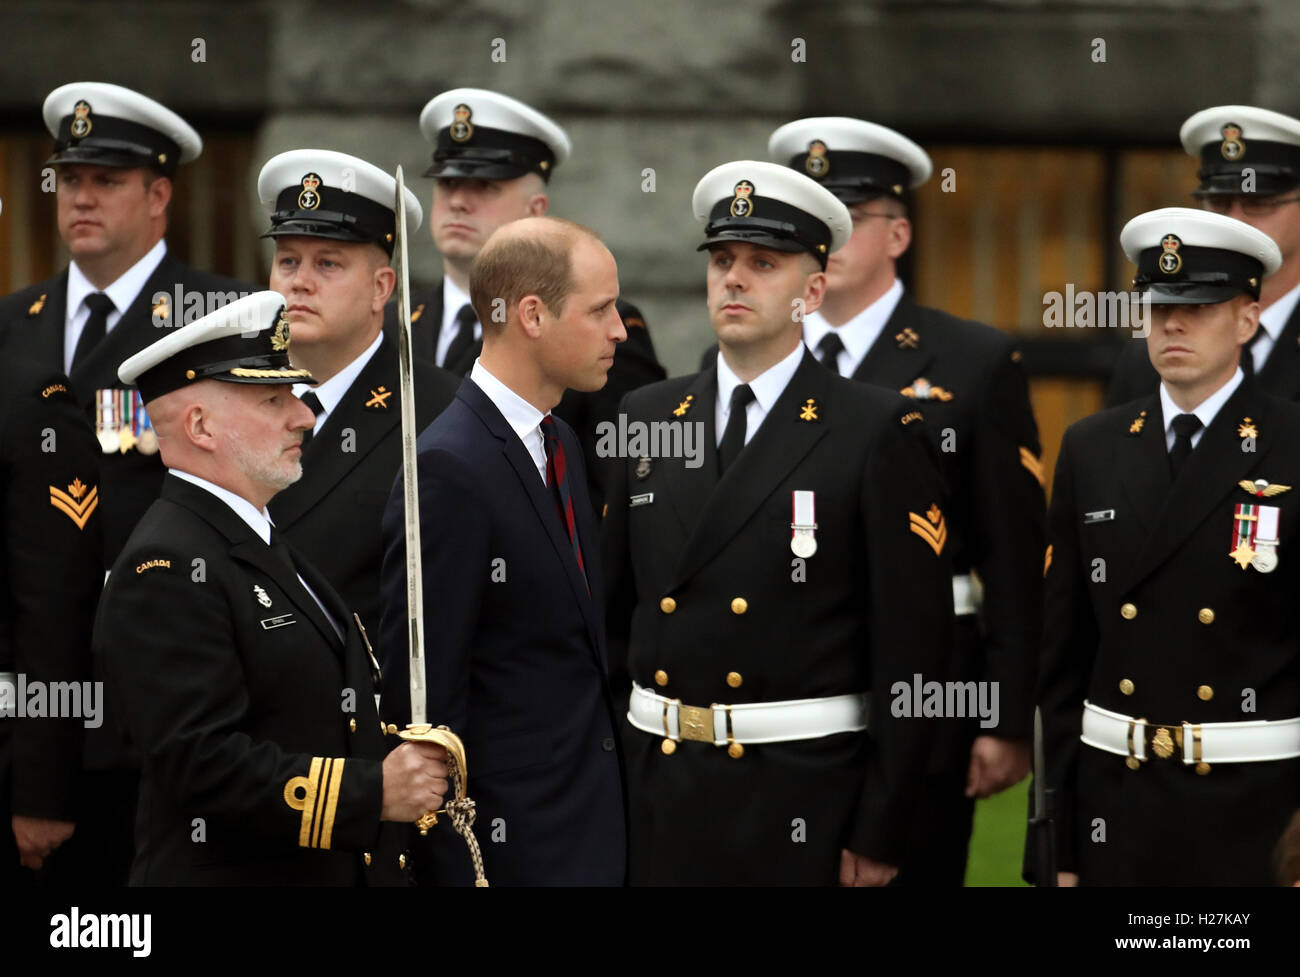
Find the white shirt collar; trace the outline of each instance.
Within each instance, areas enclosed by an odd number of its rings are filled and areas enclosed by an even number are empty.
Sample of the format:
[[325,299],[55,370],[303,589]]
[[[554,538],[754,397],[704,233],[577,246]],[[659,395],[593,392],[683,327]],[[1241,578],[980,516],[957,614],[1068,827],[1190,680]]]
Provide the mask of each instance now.
[[[764,415],[771,410],[797,370],[805,351],[805,346],[801,342],[788,356],[749,382],[749,386]],[[718,384],[718,402],[724,419],[729,415],[731,393],[742,382],[727,364],[721,350],[717,360]]]
[[[161,238],[149,251],[114,282],[102,290],[113,302],[119,317],[135,299],[166,254],[166,243]],[[82,312],[82,304],[87,296],[99,291],[84,275],[74,260],[69,265],[67,299],[65,315],[70,320]],[[116,322],[110,313],[110,330]]]
[[490,373],[481,363],[481,359],[476,358],[469,375],[502,414],[509,425],[515,432],[539,468],[544,482],[546,468],[544,443],[539,426],[545,415]]
[[297,383],[293,385],[293,393],[300,398],[308,390],[314,392],[322,405],[323,409],[312,432],[317,433],[330,414],[342,400],[359,374],[373,357],[382,344],[384,336],[381,330],[369,346],[357,357],[336,375],[314,387],[306,384]]
[[882,331],[903,295],[902,282],[896,278],[890,288],[881,296],[840,327],[832,327],[819,312],[814,312],[805,317],[803,325],[804,340],[809,349],[816,352],[819,344],[827,333],[836,331],[844,345],[844,351],[840,355],[840,366],[849,368],[841,371],[845,376],[851,374],[861,362]]
[[265,543],[270,544],[271,526],[270,516],[265,509],[259,510],[252,503],[240,496],[203,478],[178,469],[169,469],[171,474],[207,491],[222,501],[252,529]]
[[1192,439],[1194,445],[1199,439],[1199,435],[1208,428],[1221,408],[1244,380],[1244,373],[1239,366],[1231,378],[1222,386],[1191,411],[1184,412],[1174,402],[1169,394],[1163,381],[1160,385],[1160,396],[1167,444],[1172,437],[1172,420],[1182,413],[1191,413],[1196,415],[1203,426]]
[[1260,312],[1260,327],[1265,329],[1269,337],[1276,342],[1300,299],[1300,283]]

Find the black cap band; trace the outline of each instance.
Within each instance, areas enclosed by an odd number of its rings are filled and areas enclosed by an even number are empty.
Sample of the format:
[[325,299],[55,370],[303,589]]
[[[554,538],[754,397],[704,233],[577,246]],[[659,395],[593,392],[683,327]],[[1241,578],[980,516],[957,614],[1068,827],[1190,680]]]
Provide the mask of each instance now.
[[793,156],[788,165],[792,168],[808,175],[832,192],[844,203],[853,204],[882,194],[901,200],[911,184],[911,172],[905,165],[893,158],[865,152],[824,150],[817,152],[810,151]]
[[807,251],[819,260],[820,264],[825,268],[832,238],[830,227],[807,212],[777,199],[758,196],[749,196],[749,214],[735,217],[732,213],[733,198],[724,198],[713,206],[705,229],[706,241],[696,250],[701,250],[718,241],[732,240],[764,246],[787,252]]
[[74,115],[65,115],[60,122],[53,155],[47,160],[46,164],[84,164],[127,168],[152,167],[167,176],[171,176],[179,162],[181,153],[179,145],[158,130],[128,120],[91,113],[84,122],[90,130],[82,137],[73,136]]
[[317,201],[317,207],[308,209],[301,206],[304,190],[303,185],[294,185],[283,190],[277,195],[276,208],[270,218],[273,227],[262,237],[305,236],[364,243],[375,243],[392,256],[397,218],[392,209],[365,196],[320,184],[313,189],[309,198]]
[[483,179],[512,179],[533,172],[548,180],[555,163],[554,154],[546,143],[541,140],[513,132],[474,125],[468,139],[462,142],[452,140],[450,127],[440,129],[437,135],[432,165],[423,174],[427,177],[459,177]]
[[[1151,292],[1151,301],[1159,303],[1213,304],[1244,294],[1258,300],[1264,271],[1262,262],[1240,252],[1226,249],[1180,245],[1177,250],[1167,252],[1164,247],[1147,248],[1140,252],[1134,286],[1138,292]],[[1165,268],[1176,268],[1172,272]]]
[[[1290,144],[1243,138],[1237,145],[1245,144],[1237,159],[1229,160],[1223,156],[1224,142],[1207,143],[1200,149],[1201,168],[1197,174],[1201,183],[1195,194],[1199,196],[1252,193],[1267,196],[1286,192],[1300,186],[1300,146]],[[1253,191],[1242,190],[1246,169],[1253,173]]]

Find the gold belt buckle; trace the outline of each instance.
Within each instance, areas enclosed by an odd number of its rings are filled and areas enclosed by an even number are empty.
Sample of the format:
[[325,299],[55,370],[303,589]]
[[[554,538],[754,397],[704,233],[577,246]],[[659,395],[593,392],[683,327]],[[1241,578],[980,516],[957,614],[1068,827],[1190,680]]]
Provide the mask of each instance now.
[[713,711],[711,707],[699,707],[678,705],[678,725],[680,738],[685,740],[714,743],[714,730]]

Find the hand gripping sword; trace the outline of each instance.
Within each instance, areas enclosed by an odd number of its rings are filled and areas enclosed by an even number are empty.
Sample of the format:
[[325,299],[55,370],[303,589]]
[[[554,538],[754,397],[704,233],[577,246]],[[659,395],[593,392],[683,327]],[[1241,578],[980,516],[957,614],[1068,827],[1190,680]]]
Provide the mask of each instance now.
[[399,735],[405,741],[437,743],[446,749],[454,796],[440,812],[428,811],[415,822],[422,836],[436,823],[439,813],[446,813],[469,847],[478,887],[487,887],[480,847],[472,829],[476,808],[467,793],[467,762],[463,741],[445,725],[434,727],[427,719],[426,678],[423,645],[422,575],[416,447],[417,432],[413,383],[413,362],[410,311],[408,243],[405,213],[405,189],[402,167],[397,166],[395,199],[396,237],[394,250],[398,295],[398,346],[401,443],[402,447],[409,654],[411,722]]

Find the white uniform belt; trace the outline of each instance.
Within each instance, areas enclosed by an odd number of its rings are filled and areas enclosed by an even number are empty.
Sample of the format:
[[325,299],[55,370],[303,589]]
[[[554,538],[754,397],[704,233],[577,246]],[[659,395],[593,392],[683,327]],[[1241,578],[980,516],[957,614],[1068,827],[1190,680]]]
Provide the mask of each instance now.
[[1098,749],[1142,761],[1180,755],[1182,764],[1259,762],[1300,757],[1300,717],[1274,721],[1253,721],[1164,725],[1110,711],[1085,701],[1083,712],[1081,742]]
[[954,612],[956,616],[970,615],[978,612],[982,601],[982,583],[972,574],[968,573],[960,575],[954,575],[952,579]]
[[645,689],[634,683],[627,717],[631,725],[645,732],[677,741],[685,739],[725,746],[732,742],[743,744],[761,744],[818,738],[844,732],[860,731],[867,727],[868,698],[865,693],[820,698],[730,705],[716,703],[706,707],[688,706]]

